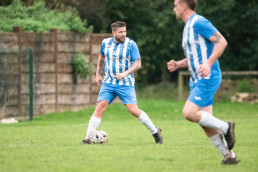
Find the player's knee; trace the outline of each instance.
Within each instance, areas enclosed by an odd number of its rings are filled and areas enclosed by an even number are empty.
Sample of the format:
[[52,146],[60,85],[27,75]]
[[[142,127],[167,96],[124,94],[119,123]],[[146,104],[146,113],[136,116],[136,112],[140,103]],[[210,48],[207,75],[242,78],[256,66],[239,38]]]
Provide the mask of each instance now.
[[108,102],[104,101],[99,101],[97,106],[102,109],[102,108],[106,108],[108,106]]
[[184,118],[190,121],[194,121],[193,118],[194,114],[190,111],[192,110],[183,109],[183,112]]
[[140,114],[140,110],[138,108],[132,107],[130,108],[128,108],[129,113],[130,113],[135,116],[138,117]]
[[129,113],[133,114],[132,115],[136,114],[136,109],[134,108],[128,108]]

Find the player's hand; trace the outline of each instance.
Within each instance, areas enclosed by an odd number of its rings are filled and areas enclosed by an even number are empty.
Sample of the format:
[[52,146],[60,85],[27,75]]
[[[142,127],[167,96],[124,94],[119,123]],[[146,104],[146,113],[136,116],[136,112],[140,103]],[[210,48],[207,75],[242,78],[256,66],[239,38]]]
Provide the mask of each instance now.
[[126,75],[125,73],[118,73],[116,76],[116,77],[119,81],[123,78],[127,76]]
[[210,74],[211,66],[209,64],[206,63],[199,66],[199,73],[203,79],[204,78],[206,77]]
[[95,80],[95,82],[99,85],[97,86],[101,86],[102,82],[102,78],[101,75],[96,75]]
[[178,69],[178,66],[176,61],[172,60],[171,59],[168,63],[167,61],[167,67],[170,72],[172,72]]

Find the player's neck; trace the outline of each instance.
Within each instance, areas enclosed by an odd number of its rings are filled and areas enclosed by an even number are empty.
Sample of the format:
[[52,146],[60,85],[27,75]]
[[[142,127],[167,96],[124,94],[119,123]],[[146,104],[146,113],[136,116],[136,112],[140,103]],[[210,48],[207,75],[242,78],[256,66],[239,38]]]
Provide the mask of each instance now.
[[195,14],[195,11],[191,10],[187,10],[185,13],[185,14],[182,20],[183,20],[184,23],[186,23],[191,16]]

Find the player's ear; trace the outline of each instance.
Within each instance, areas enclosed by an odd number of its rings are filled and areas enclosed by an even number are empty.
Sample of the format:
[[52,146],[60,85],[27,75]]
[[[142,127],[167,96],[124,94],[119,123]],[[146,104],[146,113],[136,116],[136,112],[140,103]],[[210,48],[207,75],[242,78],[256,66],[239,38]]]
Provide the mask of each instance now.
[[186,3],[184,2],[181,4],[183,5],[183,9],[186,10],[188,7]]

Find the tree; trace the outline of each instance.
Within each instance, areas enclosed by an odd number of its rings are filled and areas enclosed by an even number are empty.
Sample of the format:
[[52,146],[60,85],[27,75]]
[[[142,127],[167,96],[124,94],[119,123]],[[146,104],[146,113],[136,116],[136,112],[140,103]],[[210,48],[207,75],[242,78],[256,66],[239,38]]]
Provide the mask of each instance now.
[[37,31],[41,32],[48,31],[52,28],[56,28],[61,31],[69,31],[82,32],[86,32],[91,30],[91,28],[86,28],[87,24],[87,20],[81,20],[78,16],[76,10],[69,8],[64,12],[59,12],[55,10],[50,10],[46,8],[44,2],[40,1],[36,1],[30,6],[26,6],[22,4],[20,0],[15,0],[8,6],[0,7],[0,17],[1,19],[0,32],[11,32],[13,26],[22,26],[23,31]]
[[[143,0],[139,1],[135,0],[106,0],[101,3],[105,4],[105,9],[104,22],[103,27],[109,26],[105,29],[110,33],[110,24],[117,20],[122,20],[128,23],[128,36],[134,39],[138,44],[141,54],[143,62],[143,68],[137,73],[141,76],[136,78],[145,83],[153,83],[166,80],[168,75],[173,78],[174,78],[177,73],[169,74],[166,68],[166,62],[172,58],[176,60],[184,58],[183,51],[181,46],[182,32],[184,24],[176,19],[173,13],[173,1],[163,0]],[[258,2],[254,0],[212,0],[208,1],[204,0],[199,0],[198,4],[197,13],[204,16],[212,22],[216,27],[225,37],[229,43],[228,47],[223,55],[219,60],[223,70],[258,70],[258,17]]]
[[[82,20],[87,20],[89,25],[94,26],[93,33],[111,32],[110,26],[114,21],[121,20],[127,22],[128,36],[137,42],[139,47],[142,59],[142,69],[136,73],[138,82],[143,84],[155,83],[169,79],[175,79],[178,72],[169,73],[166,68],[166,62],[171,59],[178,60],[184,58],[183,50],[181,45],[184,23],[176,20],[173,10],[173,0],[86,0],[51,0],[44,0],[47,6],[58,11],[65,11],[70,8],[66,6],[71,6],[77,9]],[[258,70],[258,0],[198,0],[197,13],[204,16],[214,24],[227,40],[229,44],[223,56],[219,59],[222,70]],[[27,5],[32,3],[33,0],[23,0]],[[6,2],[9,0],[3,0]]]

